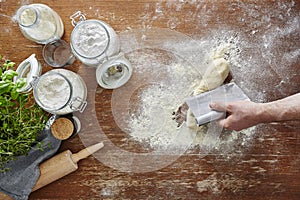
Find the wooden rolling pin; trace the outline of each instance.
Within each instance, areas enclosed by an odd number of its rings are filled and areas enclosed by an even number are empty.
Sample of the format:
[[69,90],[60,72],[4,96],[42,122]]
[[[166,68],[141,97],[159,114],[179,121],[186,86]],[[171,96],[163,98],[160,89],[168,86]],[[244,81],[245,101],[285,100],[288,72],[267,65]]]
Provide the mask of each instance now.
[[4,193],[0,192],[0,199],[3,200],[14,200],[12,198]]
[[38,189],[59,179],[73,172],[78,169],[78,167],[77,162],[80,160],[85,158],[99,150],[105,145],[101,141],[101,143],[96,144],[86,148],[74,154],[69,150],[67,150],[55,156],[40,164],[40,176],[32,191],[38,190]]
[[[85,158],[99,150],[105,145],[101,142],[86,148],[82,150],[75,154],[74,154],[69,150],[67,150],[59,154],[54,156],[46,161],[40,164],[40,176],[32,191],[38,190],[39,189],[73,172],[78,169],[78,167],[77,162],[80,160]],[[11,197],[5,194],[0,192],[0,200],[13,200]]]

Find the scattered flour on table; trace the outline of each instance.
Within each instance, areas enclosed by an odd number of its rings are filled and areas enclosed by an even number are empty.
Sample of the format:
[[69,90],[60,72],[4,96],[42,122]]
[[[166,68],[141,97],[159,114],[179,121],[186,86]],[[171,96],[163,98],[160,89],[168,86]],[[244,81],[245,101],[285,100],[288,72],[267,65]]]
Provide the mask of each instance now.
[[[291,46],[286,46],[285,40],[299,41],[300,16],[294,14],[293,10],[295,5],[294,1],[284,3],[276,0],[269,8],[253,2],[247,2],[233,1],[224,7],[236,17],[236,24],[227,25],[217,8],[214,4],[204,1],[191,1],[187,2],[181,1],[160,1],[154,7],[150,4],[145,4],[145,13],[140,18],[143,28],[152,28],[154,23],[159,22],[165,23],[171,30],[183,24],[188,28],[190,26],[195,29],[206,29],[198,34],[193,32],[190,36],[200,45],[196,48],[187,44],[177,43],[164,43],[167,47],[178,46],[182,51],[199,53],[194,57],[199,63],[191,70],[186,70],[186,63],[172,63],[172,68],[169,72],[167,80],[146,86],[139,94],[140,104],[128,120],[128,133],[135,141],[148,143],[153,148],[170,145],[176,145],[178,133],[175,122],[171,119],[172,113],[190,93],[192,85],[198,83],[201,78],[201,74],[205,69],[207,57],[212,51],[223,51],[225,59],[229,61],[231,73],[235,81],[253,101],[258,102],[270,101],[268,94],[274,91],[274,89],[278,90],[278,98],[296,92],[294,88],[299,88],[299,84],[291,81],[293,77],[298,75],[298,71],[290,67],[299,61],[300,48],[298,43]],[[240,145],[238,151],[250,142],[253,135],[256,131],[255,127],[239,132],[223,131],[219,139],[215,144],[215,148],[223,152],[230,152],[234,149],[233,145]],[[192,148],[203,144],[207,127],[203,126],[195,135]],[[188,14],[188,18],[179,19],[173,14],[174,10],[181,11],[190,6],[196,6],[195,12]],[[215,20],[219,27],[207,27],[211,20]],[[194,80],[181,80],[189,75]],[[169,85],[169,80],[175,80],[178,78],[173,85]],[[286,48],[286,52],[279,52],[278,48]],[[153,73],[148,76],[155,76]],[[244,15],[237,14],[242,12]]]
[[[230,33],[225,36],[215,39],[207,38],[197,41],[197,47],[188,45],[190,43],[172,42],[165,42],[162,46],[163,49],[180,49],[186,52],[194,52],[189,55],[185,55],[185,59],[175,56],[171,57],[169,62],[165,61],[167,56],[154,50],[153,55],[145,50],[142,52],[130,52],[127,56],[135,68],[135,72],[134,76],[145,77],[142,89],[136,93],[140,104],[133,109],[130,116],[127,120],[128,126],[128,133],[132,139],[139,142],[148,144],[150,148],[166,148],[170,146],[179,146],[184,143],[192,137],[191,148],[198,146],[209,146],[210,149],[227,148],[231,148],[229,144],[243,137],[244,144],[249,139],[254,132],[254,128],[239,132],[226,132],[227,136],[220,139],[207,135],[208,126],[202,126],[197,130],[188,133],[182,132],[180,128],[177,128],[177,124],[173,119],[172,113],[177,110],[179,106],[183,104],[185,99],[191,95],[196,85],[200,82],[202,74],[206,69],[208,65],[208,61],[215,57],[217,52],[220,54],[233,65],[238,65],[240,62],[240,38],[236,35]],[[190,63],[184,59],[191,60],[196,59],[197,61]],[[196,58],[197,56],[202,59]]]
[[[146,65],[147,61],[155,63],[155,69],[154,74],[147,74],[147,76],[154,76],[156,80],[150,80],[147,84],[147,80],[142,90],[138,93],[139,105],[132,113],[128,122],[129,129],[128,132],[132,138],[140,142],[148,142],[151,148],[165,148],[171,145],[181,145],[181,141],[175,141],[178,137],[179,131],[177,128],[177,124],[172,118],[172,114],[183,101],[184,103],[184,98],[190,95],[192,91],[192,87],[190,85],[199,75],[199,73],[189,66],[184,64],[183,60],[178,63],[174,62],[167,66],[160,62],[153,60],[148,60],[150,55],[145,55],[145,57],[139,56],[140,60]],[[143,74],[145,74],[142,69],[137,68],[136,70]]]
[[214,193],[212,194],[217,194],[221,193],[225,190],[229,190],[233,192],[246,188],[248,189],[257,186],[261,185],[260,181],[248,179],[243,179],[239,177],[236,177],[232,174],[218,175],[220,174],[214,173],[213,174],[207,177],[208,178],[197,182],[197,189],[199,193],[210,192]]

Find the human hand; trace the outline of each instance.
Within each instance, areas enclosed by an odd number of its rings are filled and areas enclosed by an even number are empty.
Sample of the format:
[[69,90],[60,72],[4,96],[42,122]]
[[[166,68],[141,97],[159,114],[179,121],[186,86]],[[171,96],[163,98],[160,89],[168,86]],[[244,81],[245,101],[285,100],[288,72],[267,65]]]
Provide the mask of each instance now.
[[243,129],[248,128],[257,124],[260,123],[259,110],[260,112],[261,104],[252,102],[250,101],[237,101],[235,102],[223,103],[219,102],[215,102],[210,104],[211,109],[213,110],[225,112],[227,117],[218,121],[219,125],[225,128],[226,129],[239,131]]

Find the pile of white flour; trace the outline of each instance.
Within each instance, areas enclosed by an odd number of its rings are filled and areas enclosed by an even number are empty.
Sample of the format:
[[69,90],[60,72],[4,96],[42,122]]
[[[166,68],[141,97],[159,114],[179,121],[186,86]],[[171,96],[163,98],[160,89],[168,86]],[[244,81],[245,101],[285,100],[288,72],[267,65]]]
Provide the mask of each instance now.
[[[156,44],[150,34],[144,33],[143,37],[146,44],[138,44],[134,41],[130,42],[127,36],[132,34],[132,32],[121,35],[121,40],[126,38],[126,46],[135,45],[137,48],[125,49],[126,55],[135,67],[134,73],[130,83],[112,93],[117,97],[112,99],[115,101],[128,101],[128,113],[127,117],[120,116],[125,112],[115,111],[114,113],[115,119],[118,119],[119,127],[127,127],[123,129],[130,137],[130,139],[138,142],[151,149],[166,149],[170,147],[180,146],[187,143],[192,138],[190,145],[191,149],[197,146],[201,148],[217,149],[222,146],[230,147],[229,143],[233,142],[240,137],[244,137],[244,140],[250,139],[250,136],[254,133],[253,129],[246,130],[240,133],[234,132],[227,132],[224,138],[222,129],[215,127],[216,125],[205,126],[191,132],[185,132],[178,128],[172,114],[177,111],[178,107],[184,103],[185,99],[191,95],[195,86],[201,81],[202,75],[208,66],[207,61],[214,56],[214,52],[221,52],[231,65],[240,63],[240,40],[239,36],[228,33],[222,37],[215,35],[215,39],[192,40],[187,41],[187,36],[181,36],[175,33],[177,40],[164,41],[159,45],[147,45],[146,39]],[[123,97],[128,91],[132,91],[128,97]],[[189,52],[189,55],[185,55],[181,52]],[[118,105],[114,101],[112,105]]]

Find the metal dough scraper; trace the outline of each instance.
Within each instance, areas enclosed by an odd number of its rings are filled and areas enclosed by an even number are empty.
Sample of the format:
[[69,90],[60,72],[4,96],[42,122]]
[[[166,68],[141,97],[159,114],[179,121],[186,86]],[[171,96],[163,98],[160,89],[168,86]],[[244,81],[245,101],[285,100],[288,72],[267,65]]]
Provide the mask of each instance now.
[[185,100],[195,117],[197,124],[200,125],[213,121],[220,119],[225,117],[226,112],[220,112],[212,110],[209,106],[210,103],[215,102],[221,102],[225,103],[242,100],[250,100],[246,94],[233,82],[226,84],[219,87],[215,89],[201,94],[193,97],[188,98]]

